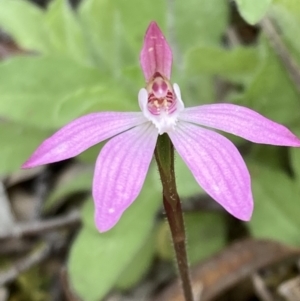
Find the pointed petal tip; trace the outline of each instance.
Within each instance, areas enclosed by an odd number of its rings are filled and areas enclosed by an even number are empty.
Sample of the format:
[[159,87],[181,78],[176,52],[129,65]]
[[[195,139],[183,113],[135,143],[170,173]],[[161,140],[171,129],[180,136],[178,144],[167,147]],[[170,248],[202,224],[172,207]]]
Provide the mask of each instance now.
[[223,131],[239,136],[252,142],[257,143],[281,146],[296,147],[300,147],[300,139],[296,136],[285,126],[267,118],[255,111],[246,107],[233,104],[219,103],[221,104],[211,104],[188,108],[181,116],[183,120]]
[[235,217],[241,220],[246,222],[250,221],[252,216],[253,211],[253,207],[252,209],[248,208],[250,209],[242,212],[238,212],[237,214],[233,214]]
[[145,37],[150,34],[163,35],[163,34],[158,25],[156,21],[151,21],[146,31],[146,35]]
[[33,165],[32,167],[30,163],[29,160],[25,162],[21,165],[21,169],[28,169],[33,167]]
[[35,153],[31,155],[32,156],[28,158],[21,166],[22,169],[27,169],[34,168],[41,165],[45,165],[42,163],[37,162],[37,160],[34,155],[35,155]]
[[43,165],[55,162],[55,160],[51,160],[48,158],[46,158],[46,156],[47,152],[44,152],[42,148],[45,142],[45,140],[34,152],[22,165],[21,168],[23,169],[27,169],[32,168]]
[[140,63],[146,80],[148,83],[156,72],[157,72],[169,79],[170,79],[172,63],[172,52],[169,45],[166,40],[160,28],[156,22],[152,21],[147,28],[141,53],[140,54]]
[[291,132],[292,136],[290,140],[291,140],[290,145],[286,145],[288,146],[293,147],[300,147],[300,139],[295,135]]
[[239,219],[246,221],[250,220],[253,209],[253,200],[251,188],[251,179],[245,162],[233,143],[226,138],[217,133],[191,124],[183,123],[178,123],[177,132],[168,133],[171,139],[175,148],[187,165],[191,171],[199,185],[230,214]]
[[251,191],[248,200],[243,203],[244,204],[243,208],[240,208],[232,209],[229,211],[228,212],[238,219],[239,219],[246,222],[250,221],[253,213],[254,206],[253,197],[252,199],[252,194]]
[[110,230],[117,224],[120,219],[122,215],[122,213],[116,213],[116,212],[112,214],[112,213],[105,215],[107,216],[102,216],[104,215],[96,209],[94,218],[96,227],[99,232],[102,233],[106,232]]

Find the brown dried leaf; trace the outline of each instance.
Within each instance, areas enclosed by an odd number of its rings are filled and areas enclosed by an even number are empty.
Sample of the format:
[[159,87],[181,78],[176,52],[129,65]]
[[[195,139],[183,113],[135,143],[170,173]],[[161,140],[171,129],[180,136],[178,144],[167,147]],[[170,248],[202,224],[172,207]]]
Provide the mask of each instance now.
[[288,280],[283,283],[278,287],[278,291],[280,295],[284,297],[289,301],[299,301],[300,299],[300,276],[298,276],[296,277]]
[[[300,257],[300,249],[292,248],[273,241],[248,239],[235,243],[215,256],[196,266],[191,270],[192,286],[195,291],[202,287],[201,301],[209,301],[248,277],[260,269],[287,259]],[[184,301],[179,284],[177,281],[168,287],[158,296],[153,299],[153,301]]]

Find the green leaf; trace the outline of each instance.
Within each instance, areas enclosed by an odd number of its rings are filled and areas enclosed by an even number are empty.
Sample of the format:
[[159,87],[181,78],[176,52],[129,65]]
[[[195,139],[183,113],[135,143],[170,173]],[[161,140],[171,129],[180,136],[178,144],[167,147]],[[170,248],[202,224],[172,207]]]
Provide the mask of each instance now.
[[19,45],[26,49],[39,51],[43,54],[52,55],[62,54],[73,58],[82,63],[91,63],[90,54],[86,44],[86,36],[81,25],[77,19],[74,11],[67,0],[55,0],[50,3],[47,10],[43,10],[27,1],[21,0],[2,0],[0,3],[0,23],[16,40]]
[[198,0],[189,0],[187,1],[176,1],[168,6],[168,11],[169,9],[168,16],[169,24],[168,28],[172,32],[167,32],[170,36],[174,35],[174,40],[172,46],[175,49],[183,53],[193,47],[200,45],[219,45],[222,36],[226,27],[228,20],[228,5],[225,1],[213,0],[202,0],[200,4]]
[[4,175],[17,170],[21,168],[21,166],[29,156],[32,152],[49,134],[49,132],[37,129],[38,128],[25,127],[21,125],[8,122],[0,122],[0,139],[1,143],[0,154],[0,175]]
[[98,144],[97,144],[94,146],[93,146],[87,150],[80,154],[79,154],[77,158],[81,161],[85,163],[92,164],[94,164],[95,163],[98,156],[101,150],[105,143],[106,142],[102,142]]
[[187,230],[188,248],[188,254],[190,263],[194,264],[208,257],[221,250],[225,246],[226,242],[226,222],[223,215],[218,213],[207,213],[190,213],[186,215],[185,224]]
[[[184,96],[184,100],[187,105],[198,105],[205,102],[212,102],[215,98],[213,77],[209,74],[204,74],[200,72],[190,74],[186,64],[186,56],[188,52],[198,46],[207,45],[207,47],[219,45],[226,26],[228,21],[228,6],[226,2],[215,0],[203,0],[200,5],[198,0],[190,0],[188,1],[174,1],[174,3],[168,2],[168,12],[166,18],[166,29],[164,32],[173,51],[174,62],[172,68],[172,77],[174,81],[179,83]],[[181,16],[177,18],[173,16]]]
[[157,175],[154,180],[153,168],[151,169],[145,183],[141,193],[134,203],[124,214],[116,226],[106,233],[98,233],[94,224],[94,208],[92,200],[89,200],[83,208],[83,218],[84,226],[73,245],[71,251],[68,264],[71,283],[78,295],[87,301],[95,301],[103,298],[118,281],[121,274],[125,273],[132,261],[139,253],[150,238],[153,232],[154,219],[158,208],[161,204],[161,195],[157,188]]
[[[291,162],[292,170],[295,175],[296,180],[299,185],[300,181],[300,152],[299,148],[291,148],[289,149]],[[294,132],[299,138],[300,135],[300,124],[298,124]]]
[[175,168],[176,180],[178,192],[181,198],[184,198],[193,196],[198,194],[203,193],[203,190],[196,181],[194,177],[189,169],[180,156],[178,154],[175,158]]
[[122,0],[115,0],[115,8],[123,26],[124,26],[124,30],[123,34],[125,39],[128,43],[134,52],[134,57],[136,61],[141,50],[145,32],[147,28],[151,21],[156,21],[164,32],[166,32],[167,19],[167,12],[168,8],[166,2],[167,1],[154,0],[150,1],[144,0],[131,0],[130,2]]
[[292,0],[273,0],[272,9],[275,7],[283,7],[296,17],[299,21],[300,19],[300,6],[298,1]]
[[292,168],[296,176],[296,179],[299,184],[300,182],[300,156],[299,149],[297,148],[293,148],[290,150],[291,154]]
[[154,257],[155,249],[155,235],[151,235],[136,255],[132,259],[123,273],[119,277],[115,285],[117,289],[126,290],[132,287],[138,283],[149,269]]
[[43,53],[50,53],[52,46],[49,40],[49,34],[47,26],[44,24],[44,20],[45,12],[32,3],[28,1],[20,0],[0,0],[0,24],[2,28],[3,28],[14,37],[19,45],[26,49],[39,51]]
[[299,233],[300,223],[299,214],[297,209],[299,206],[299,194],[300,192],[298,184],[291,178],[286,175],[283,171],[269,168],[262,165],[248,164],[251,172],[253,192],[255,201],[254,213],[252,218],[248,225],[252,234],[254,237],[263,238],[275,239],[291,245],[300,245],[300,238]]
[[[184,216],[185,225],[187,236],[187,250],[189,261],[192,265],[208,257],[222,249],[226,242],[226,223],[223,215],[219,213],[202,213],[197,212],[193,213],[186,213]],[[158,231],[157,238],[157,249],[160,256],[165,259],[170,260],[174,259],[174,254],[173,247],[171,243],[170,233],[168,224],[164,222],[161,225]]]
[[[111,71],[116,76],[120,76],[119,70],[125,66],[133,64],[136,65],[138,61],[138,55],[141,49],[145,32],[150,22],[155,20],[163,31],[172,46],[177,64],[180,64],[178,55],[196,45],[207,42],[216,45],[220,42],[228,16],[228,4],[215,0],[206,0],[202,1],[200,6],[198,0],[190,0],[186,2],[179,1],[169,5],[165,1],[155,0],[151,1],[143,0],[133,0],[129,2],[121,0],[86,0],[81,5],[79,11],[79,15],[82,20],[88,35],[88,39],[91,46],[94,50],[94,58],[102,68],[106,68]],[[180,18],[172,18],[173,15],[180,15]]]
[[[110,73],[110,76],[116,77],[120,76],[120,71],[126,64],[130,63],[137,62],[137,53],[133,54],[129,46],[124,37],[125,33],[124,25],[121,19],[120,12],[115,3],[117,1],[103,0],[87,0],[82,2],[79,8],[78,14],[86,34],[86,40],[95,64],[97,67]],[[131,2],[128,3],[129,7]]]
[[192,76],[187,75],[187,80],[179,81],[175,81],[180,83],[180,88],[184,103],[186,107],[197,106],[203,104],[213,103],[216,98],[215,88],[213,79],[213,75],[206,75],[199,74]]
[[0,114],[14,121],[43,128],[48,128],[53,129],[61,126],[73,119],[88,112],[101,111],[118,111],[137,110],[138,106],[136,98],[132,97],[120,84],[110,82],[96,69],[86,67],[75,64],[74,61],[59,57],[19,57],[3,62],[0,66],[0,93],[1,97],[0,108]]
[[236,0],[238,7],[239,11],[242,16],[248,23],[253,25],[259,22],[264,16],[266,14],[269,7],[272,2],[272,0]]
[[291,55],[297,60],[300,65],[300,43],[299,39],[294,39],[298,34],[299,29],[300,25],[300,6],[298,1],[290,0],[274,0],[273,6],[272,4],[269,14],[276,23],[275,25],[279,27],[281,36],[289,50]]
[[245,93],[239,98],[234,98],[233,101],[251,108],[255,110],[269,118],[281,123],[288,125],[291,125],[299,119],[299,112],[300,108],[299,95],[293,83],[290,79],[284,67],[279,60],[277,56],[264,39],[263,38],[261,47],[263,47],[265,60],[263,60],[260,68],[250,84],[247,87]]
[[214,75],[219,75],[229,79],[241,81],[241,77],[248,77],[255,74],[259,65],[261,62],[261,56],[259,48],[248,48],[238,47],[231,50],[226,50],[219,47],[203,46],[192,49],[188,54],[187,52],[186,60],[187,72],[191,74],[204,73]]
[[67,196],[76,192],[85,191],[91,191],[92,184],[93,180],[93,171],[89,169],[90,170],[84,171],[72,178],[67,182],[63,182],[62,185],[53,190],[49,196],[44,204],[44,211],[51,209],[51,207],[61,200],[63,198]]
[[85,63],[90,63],[89,56],[90,55],[86,44],[86,38],[81,25],[77,17],[68,0],[55,0],[49,3],[44,22],[49,29],[49,38],[54,46],[57,52],[61,54],[64,54],[80,62]]

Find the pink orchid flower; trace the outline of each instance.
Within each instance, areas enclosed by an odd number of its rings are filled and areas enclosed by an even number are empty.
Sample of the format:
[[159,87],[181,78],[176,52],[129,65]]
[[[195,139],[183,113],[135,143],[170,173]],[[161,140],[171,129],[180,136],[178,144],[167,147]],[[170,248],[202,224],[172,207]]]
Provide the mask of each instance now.
[[251,189],[250,176],[244,161],[233,143],[218,133],[207,128],[218,129],[242,137],[252,142],[276,145],[300,147],[300,140],[286,128],[245,107],[231,104],[214,104],[185,108],[181,96],[180,88],[177,84],[171,85],[170,80],[172,61],[172,52],[157,23],[153,22],[148,27],[140,57],[140,62],[146,81],[146,87],[139,90],[138,99],[141,112],[101,112],[88,114],[71,122],[42,143],[23,166],[23,169],[67,159],[77,155],[96,144],[110,138],[101,151],[96,162],[93,184],[93,196],[95,204],[95,223],[100,232],[107,231],[117,223],[123,213],[139,195],[153,156],[158,136],[164,133],[168,134],[176,150],[190,169],[196,180],[203,189],[232,215],[246,221],[250,219],[253,208],[253,201]]

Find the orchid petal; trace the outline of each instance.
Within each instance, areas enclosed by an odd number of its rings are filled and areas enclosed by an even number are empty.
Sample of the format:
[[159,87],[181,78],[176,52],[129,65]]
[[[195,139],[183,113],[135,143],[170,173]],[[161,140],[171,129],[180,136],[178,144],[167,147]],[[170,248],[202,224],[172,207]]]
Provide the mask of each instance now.
[[117,223],[123,213],[137,197],[140,192],[146,176],[154,151],[158,134],[156,129],[150,122],[132,129],[115,137],[108,141],[101,151],[96,163],[93,185],[93,194],[95,205],[95,220],[97,228],[101,232],[107,231]]
[[201,125],[210,127],[236,135],[253,142],[257,143],[286,146],[300,146],[300,140],[288,129],[282,125],[270,120],[256,112],[248,108],[232,104],[212,104],[210,105],[206,105],[188,108],[181,114],[180,119]]
[[253,202],[251,190],[250,176],[246,166],[241,156],[235,146],[226,138],[215,132],[184,122],[179,122],[177,129],[169,134],[175,148],[189,168],[200,186],[213,198],[230,213],[234,216],[242,220],[249,220],[251,216],[253,208]]
[[92,113],[81,117],[69,123],[43,142],[36,150],[30,158],[23,164],[22,168],[28,168],[63,160],[76,156],[90,147],[113,136],[143,123],[147,121],[140,112],[136,113],[110,112],[104,112],[102,113]]
[[148,28],[145,36],[142,50],[140,54],[140,62],[146,81],[149,82],[155,73],[158,72],[162,75],[168,79],[170,79],[172,63],[172,52],[163,34],[158,26],[155,22],[151,22]]

